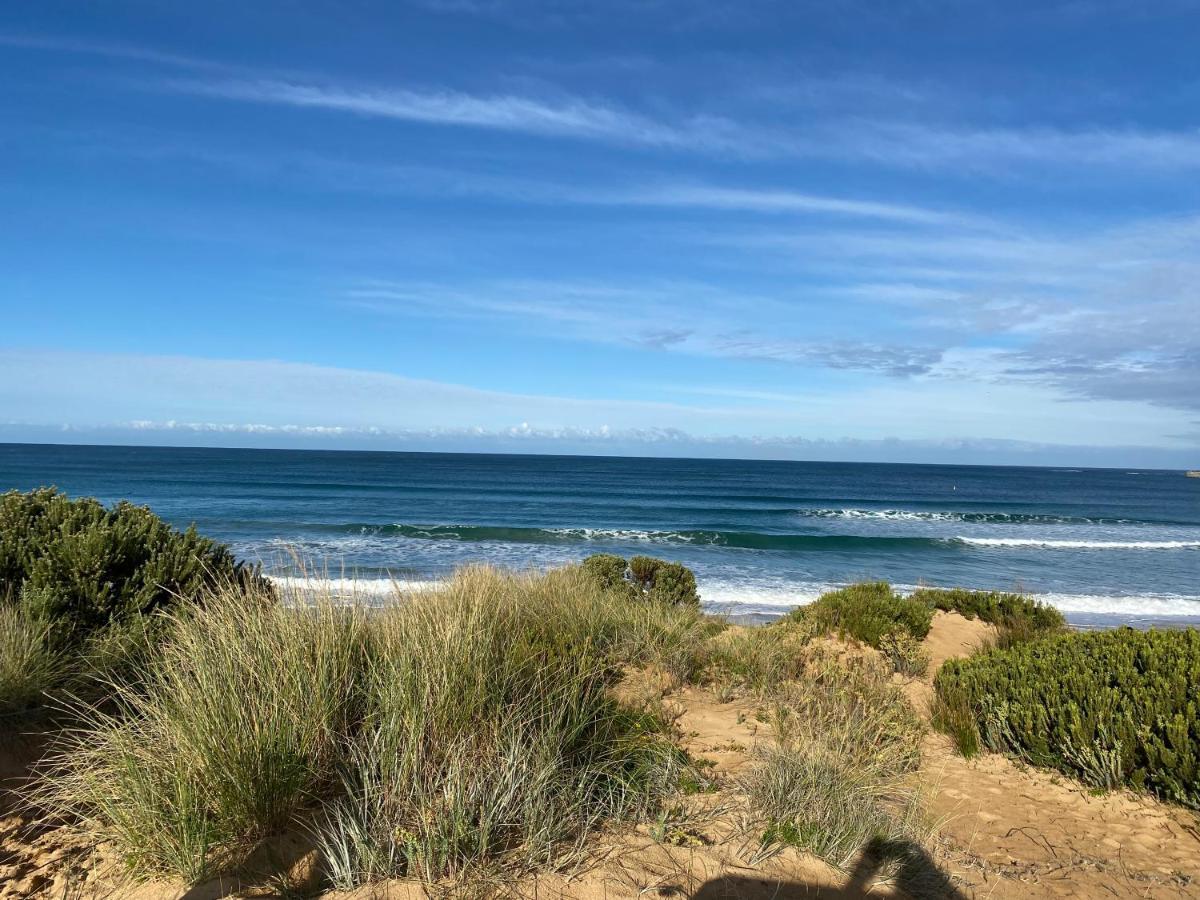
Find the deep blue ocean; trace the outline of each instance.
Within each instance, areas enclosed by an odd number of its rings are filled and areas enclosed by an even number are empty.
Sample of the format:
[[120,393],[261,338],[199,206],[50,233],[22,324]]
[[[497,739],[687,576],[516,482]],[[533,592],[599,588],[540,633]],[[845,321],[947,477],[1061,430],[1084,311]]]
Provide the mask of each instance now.
[[248,450],[0,444],[0,491],[54,484],[71,495],[145,503],[174,524],[195,526],[282,577],[297,576],[292,554],[332,576],[358,579],[359,590],[382,592],[391,580],[424,581],[439,578],[466,562],[486,562],[517,568],[552,566],[596,552],[657,555],[682,561],[696,571],[704,604],[731,613],[776,614],[815,597],[830,586],[858,579],[886,579],[905,589],[922,584],[1036,591],[1080,624],[1200,620],[1200,481],[1179,471],[454,454]]

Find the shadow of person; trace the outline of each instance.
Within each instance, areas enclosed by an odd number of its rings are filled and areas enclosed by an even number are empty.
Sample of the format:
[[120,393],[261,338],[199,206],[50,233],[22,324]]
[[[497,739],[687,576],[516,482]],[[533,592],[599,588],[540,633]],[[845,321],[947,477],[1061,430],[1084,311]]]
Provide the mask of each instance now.
[[282,834],[263,839],[235,872],[201,882],[192,886],[181,895],[179,900],[217,900],[242,895],[248,890],[252,890],[255,896],[317,897],[321,892],[322,873],[316,862],[316,853],[308,839],[298,834]]
[[913,898],[935,898],[941,900],[965,900],[965,895],[956,888],[951,880],[937,865],[925,849],[913,841],[875,838],[867,846],[851,874],[847,887],[866,888],[884,866],[894,863],[896,867],[893,883],[904,894]]
[[792,900],[796,898],[818,898],[822,900],[852,900],[879,896],[871,890],[874,881],[884,868],[894,864],[896,868],[891,882],[901,895],[917,900],[965,900],[966,896],[956,888],[949,877],[937,867],[931,856],[920,846],[910,841],[876,838],[868,844],[843,887],[829,887],[803,882],[788,882],[741,876],[725,876],[708,881],[692,896],[693,900]]

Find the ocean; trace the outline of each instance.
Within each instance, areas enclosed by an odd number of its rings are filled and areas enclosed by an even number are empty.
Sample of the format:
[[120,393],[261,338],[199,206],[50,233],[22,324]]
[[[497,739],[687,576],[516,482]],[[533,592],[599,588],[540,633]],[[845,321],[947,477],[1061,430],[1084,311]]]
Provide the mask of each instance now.
[[292,557],[369,595],[385,596],[393,581],[436,581],[464,563],[483,562],[520,569],[558,565],[597,552],[655,555],[681,561],[695,570],[703,603],[712,610],[754,617],[774,617],[840,583],[883,578],[906,590],[921,584],[1025,591],[1040,595],[1080,625],[1200,622],[1200,481],[1179,471],[510,455],[74,446],[2,444],[0,448],[0,491],[54,484],[71,495],[145,504],[179,527],[191,523],[283,580],[300,576]]

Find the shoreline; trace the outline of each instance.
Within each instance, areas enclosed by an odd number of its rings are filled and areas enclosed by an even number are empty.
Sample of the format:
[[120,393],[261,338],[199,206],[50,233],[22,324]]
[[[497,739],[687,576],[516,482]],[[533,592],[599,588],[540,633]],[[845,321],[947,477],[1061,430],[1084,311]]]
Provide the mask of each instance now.
[[[1109,629],[1127,626],[1142,629],[1200,627],[1200,598],[1175,595],[1110,596],[1087,594],[1078,595],[970,586],[974,590],[998,590],[1024,594],[1054,607],[1064,614],[1070,627],[1082,630]],[[702,577],[698,582],[702,608],[711,614],[723,616],[738,624],[768,624],[785,616],[794,609],[814,602],[821,594],[844,587],[851,582],[816,585],[809,583],[800,584],[792,596],[795,602],[764,602],[762,592],[739,591],[719,582],[706,582]],[[386,605],[387,599],[397,594],[412,593],[436,589],[444,578],[357,578],[353,576],[303,576],[267,575],[269,579],[287,594],[329,593],[336,597],[365,601],[370,605]],[[898,584],[893,586],[900,594],[908,594],[925,585]],[[1195,604],[1195,611],[1179,608],[1184,604]],[[1107,604],[1122,608],[1114,609],[1097,608]]]

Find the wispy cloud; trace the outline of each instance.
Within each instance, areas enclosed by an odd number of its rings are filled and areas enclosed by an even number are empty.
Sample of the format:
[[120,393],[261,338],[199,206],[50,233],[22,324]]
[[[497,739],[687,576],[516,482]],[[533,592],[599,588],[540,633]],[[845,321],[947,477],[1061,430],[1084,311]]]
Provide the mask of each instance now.
[[555,101],[514,94],[481,95],[446,89],[356,88],[268,79],[211,81],[182,79],[166,82],[168,88],[209,97],[342,112],[371,117],[432,124],[473,127],[548,136],[583,138],[660,147],[744,150],[734,124],[720,117],[705,117],[681,124],[665,123],[612,104],[570,97]]
[[1095,127],[1070,130],[1036,125],[1023,128],[974,127],[967,125],[878,121],[829,122],[826,148],[840,156],[892,166],[944,169],[953,166],[966,166],[974,172],[1037,165],[1085,166],[1102,168],[1129,167],[1137,169],[1188,170],[1200,168],[1200,129],[1167,130],[1163,129]]
[[[489,281],[463,287],[372,280],[346,290],[346,301],[357,308],[395,316],[456,317],[510,320],[527,329],[542,326],[557,337],[570,336],[584,341],[632,345],[647,349],[729,359],[767,360],[817,368],[867,372],[897,377],[928,374],[941,357],[943,349],[911,342],[897,343],[850,337],[803,335],[795,321],[804,319],[796,304],[785,298],[730,292],[696,281],[619,284],[537,280]],[[751,329],[745,325],[745,309],[754,308],[761,327]]]
[[[257,72],[212,60],[133,45],[42,35],[0,33],[0,46],[99,56],[196,71],[199,77],[167,78],[158,82],[159,88],[201,96],[451,127],[469,127],[554,138],[567,138],[693,153],[764,159],[817,159],[890,168],[925,169],[972,174],[1010,174],[1046,166],[1111,170],[1124,167],[1145,171],[1190,171],[1200,167],[1200,129],[1099,125],[1064,128],[1034,122],[1019,129],[965,117],[972,104],[959,101],[957,119],[940,118],[933,109],[923,111],[924,120],[895,119],[837,104],[800,122],[783,115],[765,119],[741,109],[699,109],[674,114],[649,114],[615,99],[550,90],[538,95],[523,93],[481,93],[441,86],[343,84],[297,73]],[[663,194],[662,203],[783,209],[816,208],[823,198],[802,195],[750,196],[691,193],[681,189]],[[807,83],[785,85],[786,89],[829,94],[830,75],[822,75]],[[754,84],[756,92],[770,91],[772,85]],[[899,93],[904,86],[883,82]],[[874,75],[867,83],[881,83]],[[829,204],[826,212],[840,212]]]

